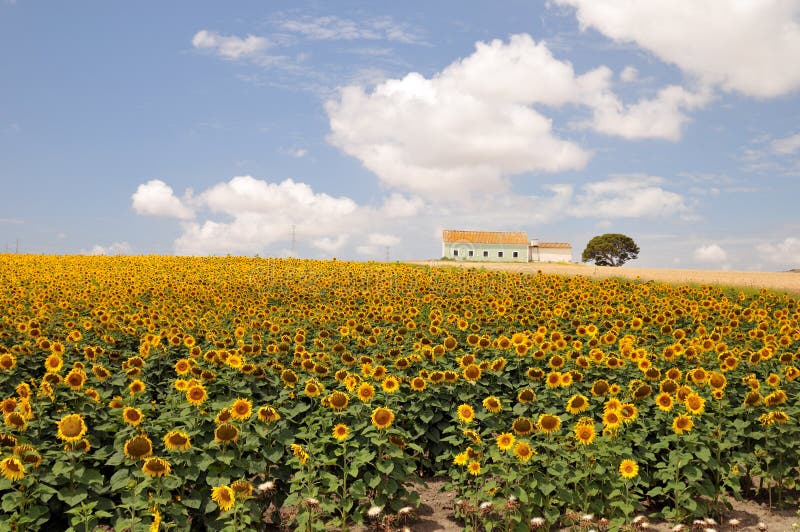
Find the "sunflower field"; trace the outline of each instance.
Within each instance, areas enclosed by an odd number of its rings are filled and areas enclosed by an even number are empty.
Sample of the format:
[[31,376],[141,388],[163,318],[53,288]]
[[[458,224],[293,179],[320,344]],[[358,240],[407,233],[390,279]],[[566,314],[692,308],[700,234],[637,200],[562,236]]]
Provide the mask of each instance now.
[[572,512],[593,513],[620,525],[642,511],[675,522],[723,512],[730,497],[762,497],[776,507],[795,495],[800,471],[800,304],[790,296],[764,291],[748,294],[717,288],[385,264],[248,258],[0,256],[0,397],[4,423],[0,431],[0,530],[144,530],[345,529],[358,524],[386,531],[400,526],[420,500],[416,489],[427,480],[441,477],[456,494],[455,513],[470,530],[525,530],[564,523]]

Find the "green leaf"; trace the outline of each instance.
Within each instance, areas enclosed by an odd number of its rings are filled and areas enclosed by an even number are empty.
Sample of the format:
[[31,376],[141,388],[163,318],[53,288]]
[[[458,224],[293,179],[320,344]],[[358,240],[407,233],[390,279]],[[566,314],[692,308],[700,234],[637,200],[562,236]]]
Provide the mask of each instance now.
[[58,498],[62,501],[69,506],[75,506],[77,505],[88,497],[88,494],[85,489],[75,488],[65,488],[57,493]]

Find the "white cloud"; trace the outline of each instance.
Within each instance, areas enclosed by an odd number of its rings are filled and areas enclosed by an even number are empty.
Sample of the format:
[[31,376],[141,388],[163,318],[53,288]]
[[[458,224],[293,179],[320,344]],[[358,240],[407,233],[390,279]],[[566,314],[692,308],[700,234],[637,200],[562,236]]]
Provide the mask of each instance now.
[[708,84],[716,84],[725,89],[756,97],[773,97],[796,91],[800,86],[800,70],[797,66],[797,59],[800,55],[800,3],[794,0],[744,1],[716,0],[695,0],[688,2],[669,0],[632,1],[628,0],[556,0],[558,4],[574,6],[582,29],[592,27],[617,42],[633,42]]
[[312,245],[324,252],[329,253],[333,253],[342,249],[348,240],[348,235],[338,235],[335,237],[323,237],[313,241]]
[[95,245],[89,250],[81,250],[81,254],[86,255],[129,255],[133,251],[131,246],[128,242],[125,241],[121,242],[115,242],[107,246]]
[[385,40],[409,43],[419,42],[419,37],[405,25],[397,23],[389,17],[381,17],[357,21],[336,16],[311,17],[307,16],[300,19],[283,21],[281,25],[282,29],[301,34],[308,38],[318,40]]
[[140,185],[132,196],[132,207],[138,214],[152,216],[172,217],[182,219],[190,219],[194,217],[193,210],[180,199],[174,195],[172,188],[162,181],[156,179]]
[[638,70],[631,66],[626,66],[620,74],[620,78],[623,82],[630,83],[636,81],[638,78]]
[[588,183],[582,186],[581,190],[570,202],[568,210],[571,215],[577,217],[595,217],[608,219],[619,218],[668,217],[689,214],[689,209],[681,195],[664,189],[659,186],[663,181],[660,177],[633,174],[613,177],[607,180]]
[[654,99],[644,99],[627,107],[608,91],[598,97],[591,127],[600,132],[629,139],[655,138],[676,141],[680,140],[682,129],[690,118],[682,111],[702,108],[710,99],[710,92],[693,93],[678,86],[671,85],[660,90]]
[[800,238],[792,237],[787,237],[782,241],[775,243],[763,243],[756,246],[761,258],[773,263],[782,264],[791,264],[795,268],[800,268]]
[[397,193],[393,193],[390,197],[386,198],[380,210],[383,215],[388,218],[402,218],[414,216],[423,210],[425,205],[423,199],[416,197],[409,198]]
[[771,147],[773,152],[780,155],[789,155],[794,153],[800,151],[800,133],[798,133],[788,137],[777,139],[771,142]]
[[214,31],[200,30],[193,36],[192,43],[195,49],[208,49],[225,58],[234,60],[249,56],[257,55],[266,49],[269,44],[265,38],[252,35],[248,35],[244,38],[233,36],[224,36]]
[[305,157],[308,153],[307,149],[301,148],[294,148],[286,150],[286,153],[292,157],[297,158],[301,158]]
[[244,253],[260,253],[276,242],[288,242],[292,237],[293,230],[296,239],[305,242],[310,241],[322,251],[333,249],[339,241],[337,235],[343,234],[359,221],[361,215],[355,202],[345,197],[333,197],[323,193],[316,193],[309,185],[288,179],[278,183],[271,183],[248,176],[240,176],[214,186],[197,196],[195,203],[225,217],[225,221],[208,220],[201,222],[184,224],[184,232],[176,242],[176,251],[181,254]]
[[712,244],[701,246],[694,250],[694,259],[700,262],[719,263],[725,263],[728,259],[728,254],[722,247],[715,243]]

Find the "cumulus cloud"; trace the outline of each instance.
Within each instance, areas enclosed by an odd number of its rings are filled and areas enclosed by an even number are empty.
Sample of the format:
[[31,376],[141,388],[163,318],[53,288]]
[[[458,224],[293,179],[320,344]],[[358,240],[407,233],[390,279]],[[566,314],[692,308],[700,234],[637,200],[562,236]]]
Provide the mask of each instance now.
[[380,209],[382,215],[388,218],[401,218],[413,216],[421,212],[425,205],[423,200],[418,197],[407,197],[401,194],[395,193],[385,199]]
[[388,186],[431,200],[462,199],[475,193],[502,192],[510,189],[510,176],[526,173],[577,170],[586,166],[591,154],[574,142],[560,137],[541,107],[583,106],[591,109],[593,118],[582,125],[604,133],[631,139],[640,138],[678,139],[688,119],[684,112],[699,108],[709,100],[709,94],[692,92],[677,86],[666,86],[653,98],[626,105],[612,92],[613,73],[608,67],[602,66],[580,75],[576,74],[570,62],[556,59],[543,41],[538,43],[528,35],[514,35],[507,41],[477,42],[474,53],[429,78],[413,72],[400,79],[391,79],[378,84],[370,93],[358,86],[346,86],[337,98],[325,103],[331,129],[330,142],[361,162]]
[[783,240],[775,243],[763,243],[756,246],[761,258],[773,263],[780,264],[790,264],[796,268],[800,267],[800,238],[792,237],[788,237]]
[[677,2],[673,0],[653,0],[645,2],[626,0],[556,0],[557,4],[574,6],[581,28],[592,27],[616,42],[633,42],[707,84],[716,84],[726,90],[738,92],[748,96],[768,98],[790,93],[800,88],[800,70],[797,66],[797,59],[800,55],[800,3],[789,0],[755,1],[697,0],[690,2]]
[[620,74],[620,79],[624,82],[628,83],[636,81],[638,78],[638,70],[634,67],[630,66],[626,66]]
[[128,242],[125,241],[121,242],[114,242],[108,246],[96,245],[88,250],[82,250],[80,254],[89,255],[129,255],[133,251],[131,246]]
[[269,43],[265,38],[252,35],[248,35],[244,38],[233,36],[225,36],[213,31],[204,30],[199,31],[193,36],[192,43],[194,48],[211,50],[222,57],[229,59],[236,60],[245,57],[257,55],[264,51],[268,47]]
[[132,204],[133,208],[138,214],[152,216],[172,217],[182,219],[190,219],[194,217],[194,211],[180,199],[174,195],[172,188],[162,181],[156,179],[140,185],[132,196]]
[[615,176],[607,180],[588,183],[584,185],[571,201],[568,210],[574,217],[595,217],[608,219],[619,218],[660,217],[670,217],[688,214],[689,209],[682,196],[661,187],[663,180],[656,176],[638,175],[627,175]]
[[701,246],[694,250],[694,259],[700,262],[715,263],[725,263],[728,259],[728,254],[722,247],[715,243],[707,245]]

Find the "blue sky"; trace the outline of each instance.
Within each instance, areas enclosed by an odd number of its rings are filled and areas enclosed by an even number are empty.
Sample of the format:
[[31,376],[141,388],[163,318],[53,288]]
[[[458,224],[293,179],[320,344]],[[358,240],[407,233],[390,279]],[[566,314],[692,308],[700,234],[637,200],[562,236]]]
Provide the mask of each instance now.
[[780,270],[800,266],[800,13],[799,0],[751,2],[710,0],[688,2],[607,0],[383,2],[44,2],[0,0],[0,186],[0,248],[35,253],[231,254],[284,256],[290,253],[293,226],[298,257],[372,260],[426,259],[440,255],[440,229],[522,230],[544,241],[570,241],[575,261],[591,236],[618,231],[634,237],[642,251],[632,266]]

